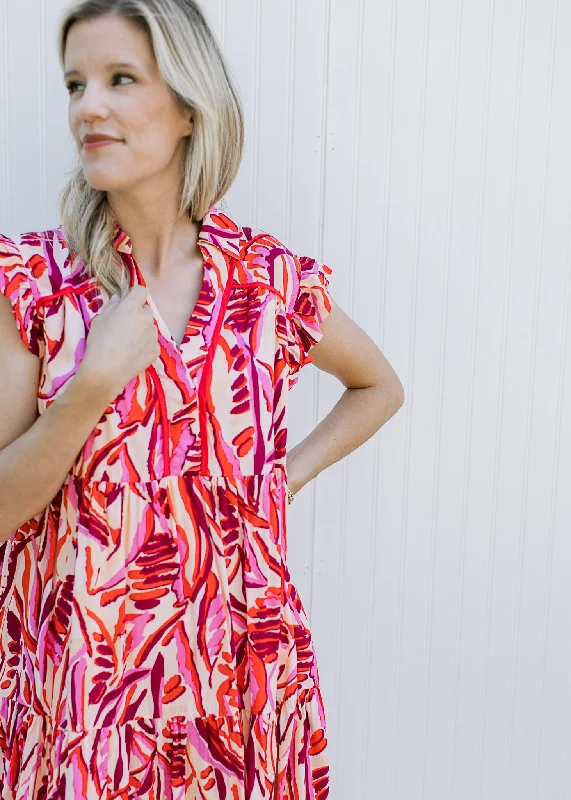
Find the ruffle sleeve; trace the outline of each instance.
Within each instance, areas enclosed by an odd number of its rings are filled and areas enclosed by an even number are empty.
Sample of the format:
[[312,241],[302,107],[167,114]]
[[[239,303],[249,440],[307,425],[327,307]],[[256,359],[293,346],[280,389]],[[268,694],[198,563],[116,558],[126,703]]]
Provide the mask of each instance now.
[[328,265],[306,256],[295,256],[290,262],[293,274],[289,276],[289,290],[286,317],[287,317],[289,380],[289,388],[297,383],[299,370],[305,365],[315,360],[310,354],[311,348],[320,341],[323,335],[321,325],[332,309],[329,282],[332,270]]
[[0,293],[10,300],[17,327],[22,340],[30,352],[39,357],[41,353],[42,336],[36,310],[37,287],[29,266],[25,264],[20,251],[16,243],[5,235],[0,234]]

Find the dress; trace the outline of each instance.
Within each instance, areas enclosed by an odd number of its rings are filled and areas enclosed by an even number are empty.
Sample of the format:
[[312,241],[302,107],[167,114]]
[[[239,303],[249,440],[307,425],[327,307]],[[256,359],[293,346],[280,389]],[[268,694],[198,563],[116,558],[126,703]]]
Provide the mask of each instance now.
[[[203,286],[180,347],[172,338],[151,299],[161,346],[161,357],[129,383],[104,412],[52,503],[0,547],[0,800],[151,800],[279,798],[325,800],[329,792],[326,726],[315,653],[306,613],[287,569],[287,397],[301,367],[313,360],[308,350],[323,336],[319,325],[332,309],[327,286],[331,268],[309,257],[297,256],[270,234],[239,225],[214,205],[203,220],[198,241],[205,263]],[[64,391],[82,359],[90,322],[107,300],[78,257],[71,258],[62,230],[21,233],[16,241],[0,234],[0,291],[10,298],[19,332],[28,349],[42,358],[38,402],[40,414]],[[130,238],[117,224],[113,244],[129,271],[132,285],[145,282],[132,254]]]

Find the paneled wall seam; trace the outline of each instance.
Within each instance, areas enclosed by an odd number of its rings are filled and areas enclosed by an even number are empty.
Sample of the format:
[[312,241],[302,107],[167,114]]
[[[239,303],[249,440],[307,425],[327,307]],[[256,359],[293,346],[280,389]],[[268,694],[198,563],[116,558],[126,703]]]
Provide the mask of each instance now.
[[[295,36],[291,36],[289,40],[288,54],[289,60],[287,108],[288,130],[286,149],[286,167],[285,208],[285,226],[287,241],[292,241],[292,216],[293,194],[292,186],[293,146],[293,133],[295,126],[295,105],[294,98],[295,76]],[[290,22],[290,30],[295,32],[297,28],[297,0],[289,0]]]
[[[458,724],[458,691],[460,679],[460,656],[462,641],[462,620],[463,616],[465,587],[464,572],[467,535],[466,525],[463,525],[460,535],[461,539],[460,553],[459,576],[458,584],[460,597],[458,608],[454,652],[452,707],[453,711],[452,721],[451,786],[451,797],[455,796],[456,762],[456,748]],[[458,14],[456,30],[453,126],[452,165],[448,198],[446,233],[445,300],[443,311],[444,319],[447,320],[448,296],[448,282],[450,262],[451,232],[451,211],[453,203],[455,168],[455,149],[459,84],[459,56],[461,49],[461,34],[463,18],[463,0],[458,1]],[[438,444],[437,451],[439,456],[438,460],[440,464],[440,439],[444,378],[443,373],[439,385],[439,397]],[[445,321],[443,335],[441,356],[443,360],[447,326]]]
[[[414,387],[415,366],[416,324],[418,293],[419,256],[425,145],[427,80],[431,5],[430,0],[425,0],[423,18],[422,61],[422,69],[420,85],[420,125],[416,164],[416,179],[412,268],[412,287],[409,335],[408,372],[410,386]],[[401,557],[399,575],[399,640],[396,663],[395,692],[396,704],[394,733],[395,745],[393,767],[393,796],[398,798],[398,760],[400,741],[402,653],[403,612],[405,593],[405,564],[409,534],[408,526],[409,512],[411,456],[412,438],[412,415],[415,404],[415,395],[414,390],[405,407],[405,430],[402,510],[400,536],[401,540]],[[424,649],[426,653],[426,632]]]
[[253,147],[253,159],[251,193],[250,207],[253,211],[254,219],[254,226],[259,227],[259,214],[258,199],[260,148],[260,101],[261,83],[260,79],[261,51],[261,17],[262,9],[261,0],[256,0],[255,7],[255,50],[254,73],[254,88],[253,92],[254,102],[252,135]]
[[[386,118],[386,135],[385,158],[386,173],[383,197],[385,213],[381,223],[382,234],[380,267],[381,273],[381,292],[376,340],[382,348],[384,326],[386,317],[385,313],[388,258],[388,234],[390,189],[390,164],[392,149],[392,133],[394,106],[393,100],[394,94],[395,51],[396,29],[396,0],[391,1],[389,60],[389,75],[388,98]],[[374,444],[373,459],[373,472],[375,479],[373,485],[377,485],[380,472],[380,460],[381,456],[380,437],[376,436]],[[366,704],[364,727],[366,741],[371,741],[371,702]],[[371,524],[373,527],[379,520],[379,492],[373,492]],[[372,585],[371,592],[371,603],[374,608],[376,594],[376,584]],[[370,690],[371,684],[369,671],[369,678],[366,687],[366,697],[371,697]],[[365,786],[369,785],[369,766],[368,761],[365,776]],[[376,547],[372,554],[372,568],[376,565]],[[367,662],[370,666],[370,638],[369,636]],[[375,543],[378,536],[373,536]]]
[[[391,24],[390,57],[387,120],[387,134],[385,156],[385,165],[386,173],[384,197],[384,203],[385,215],[383,220],[382,237],[382,286],[383,290],[381,307],[380,328],[378,339],[379,345],[383,348],[386,313],[387,282],[388,264],[388,236],[390,217],[391,183],[392,171],[394,116],[394,95],[396,52],[396,36],[398,20],[398,0],[392,0],[391,9]],[[376,459],[378,468],[380,457],[380,446],[377,438]],[[392,757],[394,760],[395,742],[392,736],[390,741]],[[399,582],[402,581],[402,561],[399,576]],[[398,651],[394,658],[398,660]]]
[[[324,79],[321,114],[322,118],[321,139],[319,210],[319,241],[317,249],[317,256],[319,260],[324,261],[324,224],[326,201],[327,181],[328,117],[329,93],[330,84],[329,77],[329,62],[331,26],[331,0],[326,0],[325,32],[323,58],[323,73]],[[314,483],[310,497],[310,508],[309,512],[311,536],[310,561],[313,566],[315,562],[315,533],[317,522],[316,494],[316,484]],[[319,372],[312,393],[312,422],[316,426],[318,414],[318,400]],[[308,597],[308,617],[312,619],[314,591],[314,576],[312,571],[310,575]]]
[[48,207],[47,209],[46,140],[46,95],[47,91],[46,78],[46,53],[45,40],[46,30],[45,7],[45,0],[36,0],[38,6],[39,28],[39,102],[38,117],[39,139],[39,159],[40,163],[39,180],[39,186],[41,201],[42,214],[47,217]]
[[[435,478],[434,482],[431,527],[433,542],[438,523],[438,518],[442,447],[443,404],[445,377],[445,359],[448,325],[448,308],[452,222],[452,213],[456,172],[456,151],[459,93],[459,80],[462,24],[463,20],[463,0],[457,0],[453,63],[450,163],[448,181],[444,237],[445,245],[444,270],[440,344],[438,364],[438,377],[435,448],[433,469]],[[459,677],[459,655],[463,598],[464,563],[466,540],[465,528],[461,537],[461,553],[458,584],[461,598],[457,617],[453,695],[452,699],[453,717],[453,731],[456,727],[458,687]],[[425,710],[423,741],[423,765],[422,800],[426,795],[426,759],[428,744],[428,702],[429,694],[427,690],[427,706]],[[430,607],[429,630],[432,630],[435,587],[433,569],[431,569],[429,599]],[[451,781],[454,785],[454,770],[455,736],[452,736]],[[427,675],[430,679],[432,661],[432,647],[428,646]]]
[[[359,0],[357,15],[356,80],[355,92],[356,96],[353,125],[353,153],[352,158],[353,168],[351,209],[349,231],[350,242],[348,272],[349,270],[349,289],[348,312],[354,318],[355,272],[355,253],[357,236],[359,184],[360,126],[362,102],[363,42],[364,0]],[[349,506],[347,492],[349,459],[345,458],[341,464],[341,520],[340,553],[341,587],[346,585],[346,550],[347,538],[350,533],[351,521],[347,511]],[[338,607],[339,629],[336,658],[338,679],[337,684],[337,718],[339,725],[343,725],[341,713],[341,682],[344,647],[344,616],[342,612],[342,591],[340,591]],[[365,743],[363,741],[360,779],[354,776],[358,786],[365,775],[364,762],[366,752]]]
[[[293,146],[296,117],[295,111],[296,107],[295,101],[296,51],[295,45],[297,26],[297,0],[289,0],[289,30],[295,33],[290,38],[288,52],[289,59],[288,72],[287,112],[288,128],[286,147],[286,169],[284,209],[286,241],[292,241],[293,237],[292,224],[294,202],[297,203],[298,197],[294,198],[293,183]],[[306,554],[305,567],[310,586],[313,582],[314,566],[314,549],[313,544],[315,537],[315,528],[311,527],[311,532],[305,542]],[[311,621],[311,607],[308,603],[308,617]],[[313,496],[314,487],[311,488]]]
[[[526,540],[528,510],[531,437],[534,393],[537,356],[539,307],[540,302],[544,260],[543,256],[547,194],[547,181],[551,135],[551,120],[553,93],[555,44],[559,5],[559,0],[553,0],[548,75],[548,84],[545,122],[543,164],[541,183],[541,201],[539,219],[539,230],[536,261],[536,274],[532,332],[532,358],[530,374],[530,384],[528,414],[526,430],[525,471],[523,502],[521,550]],[[513,733],[515,718],[515,689],[518,673],[517,647],[513,665],[512,698],[512,710],[509,737],[508,786],[510,782],[512,765]],[[518,575],[518,599],[515,641],[520,644],[519,634],[521,617],[521,595],[522,569]],[[538,726],[536,746],[535,774],[533,779],[534,791],[533,797],[536,797],[539,744],[540,744],[540,726]],[[545,644],[547,610],[549,605],[549,582],[548,580],[544,607],[542,640]],[[545,660],[543,663],[540,681],[540,710],[544,691]],[[553,548],[553,531],[549,525],[550,555]],[[548,558],[548,575],[552,574]],[[551,506],[550,516],[553,510]]]
[[[562,430],[563,426],[562,421],[564,404],[563,400],[566,371],[565,366],[568,357],[567,342],[569,327],[569,317],[571,306],[571,218],[570,216],[568,230],[568,241],[566,261],[567,266],[565,292],[566,302],[565,300],[562,334],[562,344],[558,390],[557,411],[558,431]],[[565,800],[565,781],[571,737],[571,668],[568,672],[566,715],[565,746],[563,764],[561,772],[562,779],[559,800]],[[556,449],[557,464],[559,467],[560,453],[560,442],[561,436],[557,436]]]
[[[427,0],[425,7],[423,42],[422,101],[421,122],[421,132],[419,146],[419,163],[417,185],[416,220],[413,263],[414,267],[413,307],[411,315],[411,356],[411,375],[413,374],[416,361],[413,354],[415,350],[417,309],[418,297],[420,233],[424,179],[426,112],[426,104],[428,81],[428,60],[430,37],[430,27],[432,11],[430,0]],[[425,625],[425,639],[423,645],[423,654],[425,666],[424,675],[424,689],[425,693],[424,710],[424,743],[421,758],[422,790],[421,800],[425,798],[427,724],[428,713],[430,666],[430,644],[432,632],[432,620],[434,573],[435,547],[436,542],[435,525],[432,524],[430,534],[430,552],[428,586],[428,600],[426,608]],[[432,505],[434,509],[435,487],[434,483]],[[414,393],[411,405],[411,414],[414,400]]]
[[8,85],[9,63],[8,19],[7,4],[8,0],[0,0],[1,25],[0,30],[2,65],[1,95],[0,99],[4,120],[4,124],[2,130],[2,141],[3,181],[2,204],[3,212],[2,219],[6,221],[8,214],[8,199],[11,185],[9,151],[9,127],[10,115],[8,112]]
[[[478,221],[478,241],[476,255],[476,277],[479,278],[479,272],[481,261],[482,222],[485,190],[485,173],[487,149],[487,139],[489,115],[490,81],[495,9],[495,0],[490,0],[488,43],[486,63],[486,84],[485,95],[486,99],[485,126],[483,134],[481,174],[480,195]],[[475,303],[470,341],[470,347],[469,420],[466,447],[466,471],[463,489],[463,519],[462,523],[463,535],[466,524],[467,483],[469,470],[473,407],[472,396],[474,381],[477,319],[477,301],[479,297],[479,280],[475,280],[476,289],[474,293]],[[487,665],[484,676],[484,693],[482,705],[482,722],[480,736],[480,757],[478,791],[478,798],[481,800],[482,794],[483,762],[484,758],[483,735],[486,723],[488,670],[490,649],[489,644],[489,637],[490,629],[488,625],[485,638],[485,648]],[[493,595],[493,582],[488,591],[488,619],[491,624],[491,606]],[[495,529],[492,529],[490,556],[494,558],[494,543]],[[492,574],[492,561],[488,565],[488,577]]]
[[[374,576],[377,552],[376,545],[378,536],[374,526],[378,511],[377,502],[377,492],[372,492],[371,503],[371,511],[369,519],[369,560],[367,576],[367,585],[366,630],[371,631],[373,624],[373,615],[375,592]],[[361,119],[362,97],[362,84],[364,53],[364,31],[366,15],[365,5],[362,1],[360,9],[359,42],[360,54],[357,80],[358,84],[358,111],[356,117],[360,125]],[[368,730],[370,703],[366,701],[365,706],[366,710],[364,723],[362,727],[361,763],[362,781],[361,785],[366,789],[368,785],[368,749],[369,735]],[[372,668],[371,659],[371,635],[365,638],[363,655],[365,667],[365,674],[363,691],[365,698],[371,697],[372,688],[371,681]],[[379,479],[378,458],[379,436],[373,443],[373,456],[372,485],[377,487]],[[354,199],[355,210],[359,201],[358,195],[355,190]],[[352,294],[351,308],[354,309],[354,298]],[[354,243],[353,245],[353,274],[354,272]]]
[[[512,141],[512,161],[509,204],[510,212],[508,227],[508,251],[506,255],[506,274],[503,305],[500,357],[500,387],[496,428],[493,471],[493,496],[490,545],[488,555],[488,581],[486,601],[486,634],[484,653],[484,700],[481,713],[485,714],[487,694],[487,679],[489,668],[490,649],[489,644],[489,632],[492,622],[491,610],[494,594],[492,581],[490,577],[492,573],[492,565],[495,559],[495,538],[497,523],[499,472],[506,369],[508,324],[510,304],[510,289],[513,260],[513,242],[515,223],[516,180],[520,137],[521,98],[523,79],[523,59],[525,48],[525,34],[527,18],[527,0],[522,0],[522,9],[518,42],[518,58],[516,92]],[[480,763],[480,777],[483,771],[483,748]]]

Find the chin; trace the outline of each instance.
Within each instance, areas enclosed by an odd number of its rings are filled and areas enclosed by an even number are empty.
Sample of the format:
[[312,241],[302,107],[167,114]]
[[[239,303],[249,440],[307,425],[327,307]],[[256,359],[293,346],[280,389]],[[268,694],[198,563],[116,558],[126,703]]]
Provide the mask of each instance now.
[[112,173],[106,169],[96,170],[98,169],[86,169],[84,166],[83,171],[84,177],[87,182],[94,190],[103,191],[109,191],[120,190],[128,187],[133,181],[128,181],[122,182],[117,176],[116,172]]
[[86,181],[94,190],[103,191],[107,191],[112,190],[116,188],[112,179],[110,178],[105,178],[105,176],[94,176],[89,174],[84,171],[84,176]]

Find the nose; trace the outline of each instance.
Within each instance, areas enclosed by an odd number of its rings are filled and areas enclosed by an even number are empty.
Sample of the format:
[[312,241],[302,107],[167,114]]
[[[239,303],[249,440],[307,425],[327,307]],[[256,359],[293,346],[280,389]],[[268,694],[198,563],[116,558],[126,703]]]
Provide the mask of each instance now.
[[85,87],[76,107],[76,113],[81,120],[90,121],[97,118],[106,118],[109,112],[104,89],[92,82]]

